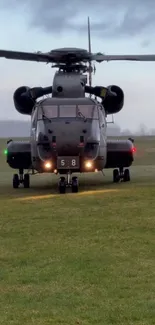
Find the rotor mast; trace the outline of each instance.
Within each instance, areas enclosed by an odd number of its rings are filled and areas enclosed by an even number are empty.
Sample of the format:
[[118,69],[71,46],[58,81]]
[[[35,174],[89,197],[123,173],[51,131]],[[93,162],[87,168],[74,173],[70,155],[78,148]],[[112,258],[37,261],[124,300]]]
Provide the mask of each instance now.
[[[76,57],[76,53],[74,53],[74,57],[71,53],[62,57],[63,59],[63,64],[61,61],[56,63],[52,65],[52,68],[56,68],[60,69],[56,72],[56,74],[63,73],[66,75],[67,74],[72,74],[70,73],[77,74],[82,78],[80,79],[85,81],[84,82],[85,86],[87,82],[87,76],[83,74],[86,73],[88,73],[88,83],[90,88],[92,85],[92,73],[91,54],[91,43],[90,24],[90,19],[88,15],[88,52],[87,52],[89,57],[88,58],[83,60],[83,54],[80,60],[77,55]],[[90,97],[92,97],[92,94],[90,94]]]

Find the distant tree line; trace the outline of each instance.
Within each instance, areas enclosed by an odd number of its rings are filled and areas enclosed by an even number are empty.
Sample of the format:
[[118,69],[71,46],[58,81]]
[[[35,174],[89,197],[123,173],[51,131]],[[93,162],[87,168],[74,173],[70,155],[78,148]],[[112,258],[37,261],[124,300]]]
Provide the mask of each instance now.
[[124,129],[122,130],[118,125],[114,124],[115,125],[108,125],[108,136],[129,136],[127,135],[136,136],[148,136],[155,135],[155,128],[150,129],[145,126],[144,124],[140,124],[139,129],[138,127],[137,131],[132,132],[132,131],[128,129]]

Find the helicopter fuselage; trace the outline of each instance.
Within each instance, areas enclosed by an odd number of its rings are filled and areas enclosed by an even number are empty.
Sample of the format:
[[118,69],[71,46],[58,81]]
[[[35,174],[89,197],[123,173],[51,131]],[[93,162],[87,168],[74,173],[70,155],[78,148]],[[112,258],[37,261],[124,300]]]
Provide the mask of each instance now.
[[107,160],[107,148],[106,125],[106,119],[103,107],[96,100],[86,97],[84,98],[48,98],[38,102],[35,106],[32,114],[31,127],[31,140],[30,138],[32,163],[34,169],[40,172],[56,172],[60,173],[77,172],[83,172],[99,170],[103,169]]
[[[124,94],[121,88],[115,85],[112,85],[105,88],[100,86],[94,87],[86,85],[86,77],[81,70],[81,66],[66,65],[65,67],[61,66],[59,70],[55,74],[53,81],[53,85],[45,88],[39,87],[30,88],[25,85],[15,90],[13,98],[15,106],[19,113],[24,114],[31,115],[31,132],[29,141],[9,141],[7,148],[7,161],[10,167],[19,170],[19,175],[14,173],[13,180],[13,187],[17,188],[20,184],[24,184],[24,187],[29,187],[29,173],[24,174],[24,170],[41,173],[67,174],[67,181],[64,177],[60,177],[59,188],[60,192],[64,192],[67,184],[67,186],[72,186],[72,192],[77,191],[78,187],[77,177],[75,175],[70,181],[70,175],[74,173],[92,172],[103,171],[104,168],[115,168],[113,172],[113,178],[114,182],[124,179],[124,181],[130,181],[130,175],[129,170],[124,168],[131,166],[133,159],[133,142],[124,140],[107,140],[107,128],[106,115],[118,112],[122,109],[124,101]],[[39,100],[42,96],[51,94],[51,97]],[[86,93],[90,93],[90,97],[86,97]],[[95,98],[100,97],[101,103]],[[93,99],[91,95],[97,96]],[[68,71],[72,68],[72,72]]]

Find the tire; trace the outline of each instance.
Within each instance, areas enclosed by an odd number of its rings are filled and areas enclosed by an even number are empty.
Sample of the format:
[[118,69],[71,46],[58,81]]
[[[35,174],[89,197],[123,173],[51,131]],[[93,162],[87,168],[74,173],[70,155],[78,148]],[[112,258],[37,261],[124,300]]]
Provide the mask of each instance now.
[[78,185],[72,185],[72,193],[78,193]]
[[24,176],[23,185],[24,183],[24,188],[29,188],[30,186],[30,175],[29,174],[25,174]]
[[72,180],[72,193],[77,193],[78,191],[78,178],[77,177],[73,177]]
[[120,177],[118,169],[114,169],[113,174],[113,181],[114,183],[118,183],[120,181]]
[[64,177],[61,177],[59,183],[59,193],[61,194],[65,194],[66,192],[66,181]]
[[20,184],[19,179],[19,178],[18,174],[14,174],[13,177],[13,188],[18,188],[19,186],[19,182]]
[[60,194],[65,194],[66,192],[66,186],[64,185],[59,185],[59,190]]
[[125,169],[124,174],[124,182],[130,181],[130,173],[129,169]]

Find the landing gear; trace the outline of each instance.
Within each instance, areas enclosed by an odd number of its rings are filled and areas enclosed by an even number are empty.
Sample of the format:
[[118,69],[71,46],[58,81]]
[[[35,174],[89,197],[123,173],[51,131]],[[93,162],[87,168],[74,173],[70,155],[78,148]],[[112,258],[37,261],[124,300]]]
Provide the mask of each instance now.
[[65,177],[60,177],[59,184],[58,183],[59,191],[62,195],[63,194],[66,192],[66,182]]
[[77,177],[73,177],[72,180],[72,193],[77,193],[78,191],[78,178]]
[[18,174],[14,174],[13,177],[13,188],[18,188],[20,183]]
[[113,182],[116,183],[120,181],[124,181],[125,182],[130,181],[130,173],[129,169],[125,169],[123,172],[123,168],[118,169],[120,170],[116,169],[114,169],[113,174]]
[[130,173],[129,169],[125,169],[124,174],[124,182],[130,181]]
[[25,188],[29,188],[30,186],[30,175],[28,173],[24,175],[23,183],[24,187]]
[[24,174],[23,171],[24,170],[19,170],[19,176],[18,174],[14,174],[13,177],[13,188],[18,188],[20,184],[23,184],[24,186],[24,188],[29,188],[30,186],[30,175],[28,173]]
[[120,178],[119,170],[118,169],[114,169],[113,174],[113,182],[115,183],[119,182]]
[[78,191],[78,178],[74,176],[74,178],[73,176],[71,180],[71,173],[67,173],[67,176],[65,180],[65,177],[60,177],[59,183],[58,184],[59,192],[62,194],[66,193],[66,189],[67,187],[71,187],[72,191],[72,193],[77,193]]

